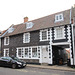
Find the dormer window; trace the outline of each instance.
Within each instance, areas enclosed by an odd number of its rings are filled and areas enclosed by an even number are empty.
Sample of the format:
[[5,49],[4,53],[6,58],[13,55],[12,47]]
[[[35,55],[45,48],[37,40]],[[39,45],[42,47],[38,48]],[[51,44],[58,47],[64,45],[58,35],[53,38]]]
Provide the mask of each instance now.
[[32,28],[34,24],[31,22],[27,22],[26,25],[26,29]]
[[8,33],[12,33],[14,31],[14,27],[13,29],[12,27],[8,29]]
[[63,14],[58,14],[56,15],[55,16],[55,22],[63,21],[64,19],[63,18]]

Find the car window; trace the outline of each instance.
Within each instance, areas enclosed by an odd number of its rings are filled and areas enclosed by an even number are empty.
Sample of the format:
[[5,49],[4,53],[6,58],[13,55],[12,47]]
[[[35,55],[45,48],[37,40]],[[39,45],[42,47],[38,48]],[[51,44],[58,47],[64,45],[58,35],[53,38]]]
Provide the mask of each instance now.
[[1,59],[7,60],[11,60],[13,58],[7,57],[1,57]]
[[11,60],[13,59],[10,57],[6,57],[6,59]]
[[6,57],[2,57],[0,58],[6,60]]
[[12,59],[19,61],[20,59],[16,57],[12,57]]

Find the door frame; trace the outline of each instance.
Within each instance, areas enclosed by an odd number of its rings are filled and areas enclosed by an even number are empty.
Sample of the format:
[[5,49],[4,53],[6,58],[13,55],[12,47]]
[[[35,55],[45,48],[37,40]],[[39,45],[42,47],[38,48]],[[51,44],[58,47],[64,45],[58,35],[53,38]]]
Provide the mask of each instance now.
[[[42,63],[48,63],[48,54],[47,57],[47,62],[43,62],[43,48],[45,47],[46,48],[47,47],[48,49],[48,46],[42,46],[41,51],[42,49]],[[49,53],[48,50],[47,53]]]

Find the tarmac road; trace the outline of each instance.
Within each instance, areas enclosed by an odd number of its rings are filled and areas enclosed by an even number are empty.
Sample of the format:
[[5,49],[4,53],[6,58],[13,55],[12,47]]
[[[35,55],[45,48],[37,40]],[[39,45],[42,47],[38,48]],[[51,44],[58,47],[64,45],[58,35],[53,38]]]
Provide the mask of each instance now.
[[67,71],[62,71],[56,70],[44,69],[36,68],[28,67],[20,69],[15,69],[3,67],[0,67],[0,75],[75,75],[75,72]]

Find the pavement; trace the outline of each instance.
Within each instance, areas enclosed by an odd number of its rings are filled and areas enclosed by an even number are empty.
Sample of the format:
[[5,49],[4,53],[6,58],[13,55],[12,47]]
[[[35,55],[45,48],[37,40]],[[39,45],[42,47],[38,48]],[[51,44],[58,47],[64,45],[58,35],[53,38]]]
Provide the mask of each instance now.
[[32,67],[36,68],[47,69],[56,70],[65,71],[69,71],[73,72],[71,71],[75,72],[75,68],[73,68],[66,66],[60,66],[56,65],[52,66],[46,65],[39,65],[31,64],[27,64],[28,67]]

